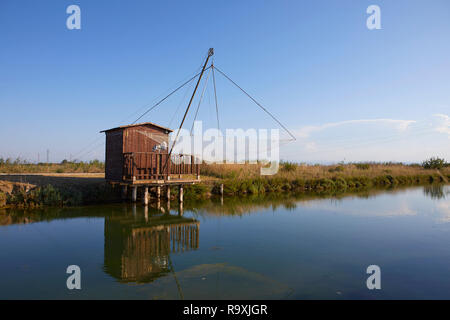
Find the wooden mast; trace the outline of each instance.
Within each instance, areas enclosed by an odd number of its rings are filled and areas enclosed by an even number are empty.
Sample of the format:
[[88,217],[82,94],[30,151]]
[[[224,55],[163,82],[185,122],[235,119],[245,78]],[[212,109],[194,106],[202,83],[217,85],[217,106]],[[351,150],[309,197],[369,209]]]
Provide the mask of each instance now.
[[[184,115],[180,125],[176,136],[174,140],[174,142],[171,148],[163,168],[162,173],[164,173],[171,156],[173,149],[176,143],[181,129],[183,125],[195,95],[205,70],[208,62],[210,58],[214,53],[214,50],[215,49],[211,48],[208,50],[208,54],[204,64],[198,80],[195,87]],[[167,172],[168,176],[171,173]]]

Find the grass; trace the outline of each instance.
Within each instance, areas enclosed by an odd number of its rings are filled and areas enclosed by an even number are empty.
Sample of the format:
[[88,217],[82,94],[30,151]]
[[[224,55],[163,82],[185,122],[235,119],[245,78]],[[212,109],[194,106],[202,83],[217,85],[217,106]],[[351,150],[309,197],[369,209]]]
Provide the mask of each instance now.
[[119,188],[114,188],[105,182],[103,178],[76,176],[78,177],[69,177],[65,175],[59,175],[55,174],[43,175],[29,174],[31,175],[6,175],[0,176],[0,206],[33,208],[37,207],[50,206],[60,207],[67,206],[76,206],[90,204],[108,203],[120,200],[120,192]]
[[[191,200],[209,198],[212,194],[220,194],[220,185],[223,184],[225,195],[261,195],[287,193],[308,193],[325,194],[356,191],[371,188],[385,188],[441,182],[449,183],[450,177],[450,168],[445,161],[436,161],[435,157],[421,164],[408,165],[400,163],[356,163],[328,165],[308,165],[282,161],[278,172],[271,176],[260,176],[261,164],[204,164],[201,168],[202,183],[185,187],[185,200]],[[59,164],[45,165],[6,161],[0,162],[0,172],[22,173],[18,175],[0,175],[0,206],[36,207],[43,206],[70,206],[105,203],[120,200],[120,188],[114,188],[104,181],[104,164],[97,161],[86,163],[63,162]],[[36,174],[44,168],[48,169],[46,173]],[[176,196],[177,191],[174,187],[172,196]]]
[[0,158],[0,173],[104,173],[105,167],[104,163],[98,160],[94,160],[87,162],[72,162],[65,160],[60,163],[39,163],[37,164],[28,162],[20,159],[19,158],[14,160],[10,159],[6,159]]
[[427,169],[420,165],[407,165],[399,163],[356,163],[332,165],[312,165],[289,163],[281,163],[279,172],[272,176],[260,176],[261,164],[211,164],[202,166],[202,176],[207,176],[215,178],[214,187],[210,190],[214,193],[218,193],[218,185],[224,184],[224,194],[258,194],[272,192],[294,191],[298,192],[311,191],[318,192],[365,188],[383,186],[410,185],[437,182],[447,182],[450,177],[450,168],[446,165],[440,169]]
[[[436,169],[426,169],[417,164],[408,165],[400,163],[356,163],[332,165],[318,165],[296,164],[289,163],[288,170],[284,169],[283,162],[277,174],[269,177],[285,178],[289,180],[300,178],[304,180],[326,178],[331,179],[337,177],[358,177],[363,175],[364,177],[373,178],[389,174],[393,176],[405,176],[428,175],[436,173]],[[214,177],[222,179],[241,179],[261,177],[260,172],[261,164],[204,164],[201,168],[201,175]],[[450,167],[447,166],[441,169],[442,174],[446,175],[450,175]]]

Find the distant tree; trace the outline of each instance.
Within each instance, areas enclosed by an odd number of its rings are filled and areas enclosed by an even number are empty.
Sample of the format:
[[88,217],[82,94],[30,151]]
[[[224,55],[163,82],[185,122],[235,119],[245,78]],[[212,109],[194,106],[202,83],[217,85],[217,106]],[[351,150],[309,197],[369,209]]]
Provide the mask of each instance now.
[[448,165],[445,160],[437,157],[431,157],[430,159],[423,161],[422,166],[423,168],[428,169],[441,169],[445,166]]

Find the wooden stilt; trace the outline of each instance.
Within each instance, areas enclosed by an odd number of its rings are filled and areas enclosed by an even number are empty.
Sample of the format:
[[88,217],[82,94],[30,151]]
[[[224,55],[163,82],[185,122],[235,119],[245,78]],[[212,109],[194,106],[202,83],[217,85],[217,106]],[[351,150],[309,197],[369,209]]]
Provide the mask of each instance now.
[[182,203],[183,201],[183,185],[180,185],[179,188],[179,202]]
[[170,190],[171,192],[170,187],[168,184],[167,188],[166,193],[167,191],[166,196],[166,197],[169,201],[170,199]]
[[132,189],[132,201],[134,204],[137,200],[137,186],[133,186]]
[[125,185],[123,186],[122,187],[122,200],[126,200],[127,198],[128,187],[129,186]]
[[144,188],[143,200],[143,204],[146,206],[148,205],[149,199],[149,195],[148,188],[146,185]]
[[183,202],[179,202],[179,216],[183,216]]

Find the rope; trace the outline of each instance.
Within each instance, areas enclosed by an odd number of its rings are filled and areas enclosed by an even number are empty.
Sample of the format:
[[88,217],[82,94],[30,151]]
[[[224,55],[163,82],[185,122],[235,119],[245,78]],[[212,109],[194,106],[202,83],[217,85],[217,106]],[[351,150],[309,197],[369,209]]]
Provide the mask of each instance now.
[[209,69],[205,82],[205,84],[202,91],[195,114],[191,129],[190,134],[192,137],[192,133],[195,121],[197,117],[199,109],[200,106],[206,89],[208,82],[210,74],[213,69]]
[[[159,105],[173,94],[196,78],[202,73],[200,72],[195,75],[171,92],[166,96],[151,107],[135,120],[132,124],[134,124],[149,112],[156,108]],[[210,67],[206,68],[209,69]]]
[[186,90],[184,95],[178,104],[176,109],[169,122],[166,127],[169,128],[170,128],[174,120],[177,115],[180,108],[183,103],[185,102],[186,98],[188,95],[192,86],[192,82],[189,86],[186,86]]
[[264,111],[274,120],[292,137],[292,140],[296,140],[295,136],[279,121],[276,117],[265,108],[248,93],[236,83],[229,77],[223,72],[218,68],[215,66],[211,66],[215,69],[238,88],[246,95],[257,105]]
[[220,132],[219,114],[218,107],[217,95],[216,88],[215,76],[214,69],[214,64],[212,64],[213,83],[214,89],[215,104],[216,108],[217,124],[218,131]]

